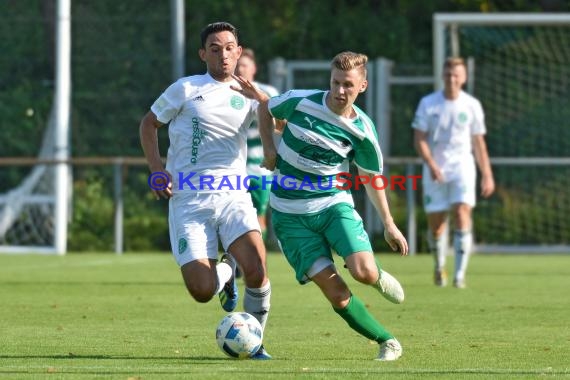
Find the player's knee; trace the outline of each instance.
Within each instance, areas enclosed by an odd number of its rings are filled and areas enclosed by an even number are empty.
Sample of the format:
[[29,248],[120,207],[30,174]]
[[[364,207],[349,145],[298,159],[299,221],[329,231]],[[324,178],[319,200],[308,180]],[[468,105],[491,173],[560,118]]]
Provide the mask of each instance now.
[[350,291],[346,290],[343,290],[345,289],[327,293],[326,293],[327,298],[333,307],[337,309],[341,309],[345,308],[348,304],[350,299]]
[[189,293],[193,299],[200,303],[204,303],[209,302],[213,297],[216,290],[206,284],[186,284],[187,289]]
[[249,287],[261,287],[262,284],[266,277],[266,269],[261,260],[251,260],[246,263],[242,263],[241,267],[243,274],[244,279],[246,283]]
[[379,276],[378,271],[376,267],[370,268],[372,267],[361,267],[351,273],[353,278],[357,281],[364,284],[371,284],[375,283]]
[[243,269],[243,274],[244,280],[247,286],[253,288],[257,288],[261,287],[266,277],[265,271],[262,265],[251,267],[247,269]]

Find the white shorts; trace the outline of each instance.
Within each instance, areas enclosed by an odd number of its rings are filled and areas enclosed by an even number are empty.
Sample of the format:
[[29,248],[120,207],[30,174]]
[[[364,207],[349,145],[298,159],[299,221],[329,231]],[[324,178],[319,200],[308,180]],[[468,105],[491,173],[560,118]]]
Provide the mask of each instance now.
[[474,207],[476,203],[476,170],[474,162],[461,165],[461,170],[457,170],[452,174],[443,175],[448,179],[442,183],[435,182],[431,177],[428,167],[424,164],[422,176],[424,208],[427,213],[441,212],[450,210],[452,204],[463,203]]
[[218,241],[220,240],[225,251],[237,238],[252,230],[260,231],[257,214],[252,202],[250,194],[246,192],[229,191],[227,192],[205,193],[190,193],[176,194],[169,200],[169,229],[172,252],[177,264],[181,266],[194,260],[206,258],[214,260],[218,259]]

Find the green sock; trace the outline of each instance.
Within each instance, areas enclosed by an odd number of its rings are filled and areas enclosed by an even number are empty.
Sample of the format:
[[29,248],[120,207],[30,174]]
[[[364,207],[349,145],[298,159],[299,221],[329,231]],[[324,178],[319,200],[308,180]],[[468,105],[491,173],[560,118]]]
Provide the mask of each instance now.
[[332,309],[345,320],[351,328],[367,338],[376,341],[380,343],[395,337],[385,329],[369,312],[361,300],[352,294],[348,304],[344,309]]

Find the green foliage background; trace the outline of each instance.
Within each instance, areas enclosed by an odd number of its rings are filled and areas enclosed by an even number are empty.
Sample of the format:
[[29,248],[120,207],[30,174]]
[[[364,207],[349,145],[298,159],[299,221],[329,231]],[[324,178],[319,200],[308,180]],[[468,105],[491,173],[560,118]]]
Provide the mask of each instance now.
[[[212,1],[186,0],[186,70],[188,74],[203,73],[206,67],[198,58],[199,32],[205,24],[224,19],[239,27],[241,44],[254,48],[261,66],[278,55],[288,59],[328,59],[340,51],[348,49],[363,52],[372,57],[385,56],[401,65],[411,64],[419,72],[431,63],[432,39],[432,16],[433,12],[568,11],[570,0],[527,1],[523,0],[430,0],[426,1],[350,0],[334,0],[302,1],[298,0],[250,1],[220,0]],[[139,121],[157,96],[172,82],[170,48],[170,1],[134,0],[120,2],[109,0],[73,0],[72,5],[72,108],[71,143],[73,156],[142,156],[137,132]],[[2,53],[0,57],[0,105],[2,138],[0,156],[35,156],[38,152],[53,98],[55,0],[0,0],[0,36],[2,40]],[[75,169],[74,213],[71,226],[70,245],[74,248],[111,249],[110,242],[96,236],[108,235],[112,221],[111,177],[100,170]],[[164,203],[139,204],[148,194],[144,174],[126,176],[127,193],[134,208],[125,207],[127,214],[126,229],[136,235],[126,243],[132,249],[168,249]],[[1,167],[0,193],[16,185],[22,180],[23,168]],[[410,119],[419,95],[410,95],[410,109],[401,116]],[[160,133],[161,151],[165,154],[168,140],[165,127]],[[402,138],[402,154],[412,154],[409,140]],[[262,81],[268,78],[264,69],[258,77]]]

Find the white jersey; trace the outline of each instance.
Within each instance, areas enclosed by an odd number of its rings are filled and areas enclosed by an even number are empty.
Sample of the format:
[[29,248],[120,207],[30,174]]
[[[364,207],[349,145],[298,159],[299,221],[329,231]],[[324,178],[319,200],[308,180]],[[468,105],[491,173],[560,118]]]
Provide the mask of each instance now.
[[[270,175],[272,172],[264,168],[260,167],[264,157],[262,144],[257,119],[252,122],[247,131],[247,173],[255,176]],[[272,86],[262,83],[254,82],[253,84],[270,97],[274,97],[280,94],[278,90]]]
[[474,160],[472,152],[472,135],[484,135],[486,131],[484,120],[484,113],[480,102],[474,97],[465,92],[461,91],[457,99],[453,100],[446,99],[442,91],[436,91],[422,98],[416,111],[412,127],[428,133],[427,140],[433,157],[446,179],[451,179],[463,170],[465,165],[473,165]]
[[231,89],[230,84],[239,87],[236,81],[226,82],[218,82],[208,74],[191,76],[180,79],[169,87],[165,91],[152,105],[151,110],[163,124],[170,122],[169,129],[170,145],[168,151],[166,168],[173,176],[173,192],[206,191],[206,192],[236,190],[246,191],[243,185],[243,180],[246,176],[246,149],[247,129],[254,118],[258,103],[246,98],[239,93]]

